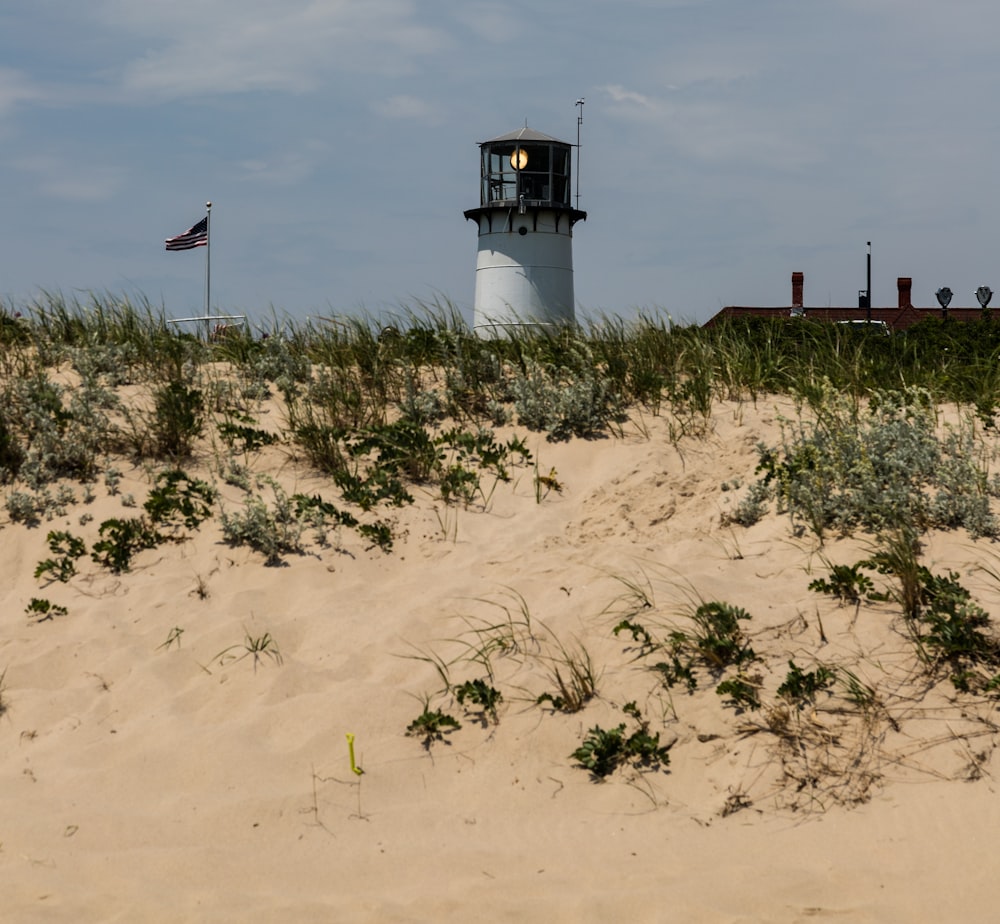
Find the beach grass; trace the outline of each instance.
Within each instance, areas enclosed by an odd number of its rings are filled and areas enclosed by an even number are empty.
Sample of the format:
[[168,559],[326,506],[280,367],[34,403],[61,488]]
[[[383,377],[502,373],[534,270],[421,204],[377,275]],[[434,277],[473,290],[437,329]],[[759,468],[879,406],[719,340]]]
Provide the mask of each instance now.
[[[951,681],[957,693],[993,700],[1000,688],[1000,659],[989,619],[953,577],[933,576],[921,559],[921,537],[930,530],[962,530],[972,539],[1000,534],[991,506],[1000,495],[1000,479],[993,470],[1000,391],[1000,327],[987,320],[964,324],[927,321],[891,338],[805,320],[731,320],[706,329],[647,313],[483,340],[448,303],[416,306],[388,323],[367,317],[334,317],[227,329],[212,337],[181,328],[148,301],[97,293],[82,300],[44,292],[25,306],[0,305],[0,476],[10,528],[30,528],[83,507],[101,483],[114,497],[122,466],[142,466],[150,486],[142,515],[82,524],[82,535],[49,531],[50,556],[34,572],[54,588],[74,581],[84,551],[113,575],[125,576],[140,555],[188,538],[209,519],[219,523],[224,543],[252,551],[263,565],[278,566],[329,547],[329,533],[353,535],[363,551],[392,556],[397,544],[394,513],[430,496],[442,535],[457,542],[457,526],[441,510],[488,511],[500,487],[533,478],[535,507],[557,501],[572,473],[543,473],[525,438],[529,432],[551,444],[618,439],[636,413],[662,419],[675,446],[708,439],[719,407],[737,410],[778,394],[792,400],[797,413],[781,422],[782,442],[758,447],[758,464],[719,521],[745,531],[766,516],[788,516],[788,535],[822,544],[833,538],[870,537],[869,571],[825,558],[832,579],[809,585],[861,609],[878,573],[890,581],[877,605],[895,607],[916,656],[910,668]],[[740,601],[671,608],[646,576],[618,579],[624,590],[597,612],[617,617],[614,635],[629,633],[628,660],[643,663],[652,685],[699,695],[707,679],[748,735],[766,735],[788,769],[789,787],[802,783],[819,803],[860,800],[874,784],[878,744],[892,724],[900,677],[861,675],[855,662],[761,655]],[[454,658],[419,649],[444,684],[406,730],[428,749],[461,726],[431,700],[448,697],[491,729],[499,723],[498,706],[518,698],[566,717],[602,699],[605,665],[583,641],[557,634],[532,617],[524,595],[512,588],[468,618]],[[623,706],[636,728],[593,726],[573,757],[602,780],[621,767],[667,769],[667,751],[631,699]],[[243,643],[226,646],[213,661],[284,664],[273,637],[246,631]],[[276,462],[303,466],[322,488],[292,494],[270,473]],[[836,747],[807,720],[820,703],[836,714],[843,746]],[[41,623],[68,612],[64,605],[31,597],[26,610]],[[495,665],[505,655],[530,677],[515,682]],[[475,666],[481,675],[453,683],[449,671],[456,664]],[[854,758],[861,770],[836,783]],[[161,647],[180,646],[180,626]]]

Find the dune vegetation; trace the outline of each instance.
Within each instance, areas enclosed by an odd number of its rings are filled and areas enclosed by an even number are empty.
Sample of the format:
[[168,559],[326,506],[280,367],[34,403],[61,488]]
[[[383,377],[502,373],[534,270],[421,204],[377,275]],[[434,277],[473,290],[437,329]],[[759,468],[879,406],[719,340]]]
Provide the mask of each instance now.
[[[44,532],[47,552],[35,568],[39,593],[18,603],[30,621],[54,621],[72,614],[74,599],[65,589],[87,569],[125,578],[151,550],[170,549],[212,522],[226,545],[258,552],[261,566],[285,565],[309,551],[334,547],[382,555],[389,567],[401,541],[399,514],[419,496],[432,499],[442,542],[455,538],[453,510],[489,510],[495,494],[514,478],[530,479],[538,505],[559,493],[574,473],[550,468],[529,448],[528,433],[553,444],[658,433],[680,453],[712,433],[718,413],[735,414],[781,395],[795,411],[780,421],[780,440],[756,446],[757,468],[719,486],[722,525],[745,533],[766,518],[781,518],[789,538],[809,544],[816,565],[808,590],[851,616],[839,631],[850,634],[862,609],[897,627],[910,656],[879,664],[836,657],[820,613],[782,631],[797,638],[795,649],[765,644],[779,629],[758,630],[741,600],[718,600],[697,588],[683,607],[659,605],[649,575],[618,576],[623,592],[607,603],[609,640],[618,645],[621,665],[642,665],[644,700],[621,697],[616,725],[592,725],[566,760],[602,781],[625,767],[640,772],[670,767],[681,697],[710,696],[731,716],[731,735],[767,737],[775,755],[783,804],[804,808],[865,800],[879,780],[887,743],[919,700],[949,711],[956,741],[1000,734],[991,716],[1000,693],[1000,636],[957,572],[935,573],[921,558],[927,535],[950,531],[988,542],[999,534],[996,418],[1000,407],[1000,323],[925,323],[894,336],[801,320],[728,322],[707,329],[648,314],[628,321],[609,317],[549,332],[521,331],[496,341],[477,338],[448,305],[422,305],[390,322],[350,317],[201,331],[181,330],[151,305],[105,295],[80,302],[49,295],[0,312],[0,473],[6,529]],[[466,723],[494,728],[515,700],[557,716],[577,713],[602,694],[601,675],[585,643],[560,637],[536,622],[515,588],[506,602],[489,604],[501,617],[472,619],[463,634],[439,645],[413,640],[440,682],[404,731],[431,751]],[[256,670],[283,664],[276,639],[247,632],[244,642],[221,651],[214,662],[249,659]],[[312,472],[314,489],[294,492],[273,473],[289,466]],[[834,561],[828,544],[849,536],[865,546],[851,561]],[[89,511],[98,496],[120,497],[120,514],[98,520]],[[145,495],[120,492],[124,469],[143,472]],[[752,793],[735,788],[724,812],[749,806]],[[660,714],[648,713],[649,683],[662,691]],[[532,663],[536,684],[505,681]]]

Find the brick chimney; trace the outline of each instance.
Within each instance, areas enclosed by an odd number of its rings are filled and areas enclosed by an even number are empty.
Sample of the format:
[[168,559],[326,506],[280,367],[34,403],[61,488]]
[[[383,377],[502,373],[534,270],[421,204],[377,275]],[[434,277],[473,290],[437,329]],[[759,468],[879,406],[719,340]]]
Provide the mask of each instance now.
[[791,280],[792,282],[792,302],[791,304],[793,308],[803,308],[803,298],[804,276],[803,272],[793,272]]
[[897,277],[898,299],[898,308],[912,308],[911,297],[912,277]]

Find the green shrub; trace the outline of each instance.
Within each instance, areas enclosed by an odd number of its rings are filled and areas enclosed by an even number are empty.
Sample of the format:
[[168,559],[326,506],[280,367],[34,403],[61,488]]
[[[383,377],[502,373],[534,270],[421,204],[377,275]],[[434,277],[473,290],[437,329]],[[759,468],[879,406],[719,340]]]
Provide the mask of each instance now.
[[626,723],[621,723],[613,729],[606,729],[596,726],[590,729],[581,745],[570,756],[599,779],[608,776],[623,764],[630,763],[636,766],[668,766],[670,759],[668,746],[661,746],[659,732],[650,734],[648,721],[643,718],[635,703],[630,701],[622,710],[636,721],[637,727],[626,736]]
[[393,536],[391,528],[389,524],[382,521],[376,521],[372,523],[365,523],[361,524],[357,527],[359,535],[371,541],[373,547],[377,547],[386,553],[391,552],[393,545]]
[[50,531],[47,537],[48,546],[51,552],[55,557],[41,561],[36,567],[34,574],[35,578],[50,575],[54,579],[64,583],[69,581],[76,573],[75,560],[86,554],[86,547],[83,540],[65,531]]
[[66,516],[68,506],[76,502],[75,494],[68,485],[59,485],[54,495],[48,487],[43,487],[34,492],[12,491],[8,494],[5,505],[12,522],[20,522],[29,527],[38,525],[43,517],[49,521],[58,516]]
[[267,565],[281,565],[283,553],[298,553],[302,551],[301,536],[305,526],[296,514],[293,502],[273,480],[270,485],[275,498],[273,506],[269,507],[260,496],[250,496],[245,499],[243,511],[234,513],[222,512],[221,523],[223,538],[229,544],[235,546],[247,546],[265,555]]
[[573,436],[590,438],[603,434],[611,423],[621,419],[622,409],[620,399],[612,390],[608,379],[592,364],[581,363],[571,370],[550,365],[543,365],[529,358],[523,371],[515,378],[511,389],[519,423],[531,430],[548,431],[548,439],[555,441],[566,440]]
[[664,661],[659,662],[653,665],[653,670],[659,673],[667,687],[670,688],[682,682],[690,694],[697,688],[697,679],[694,672],[694,658],[689,656],[683,662],[679,653],[675,651],[670,654],[671,659],[669,663]]
[[131,561],[135,554],[140,551],[156,547],[164,539],[145,517],[125,519],[110,519],[103,522],[99,528],[100,540],[94,543],[91,554],[94,561],[117,574],[130,570]]
[[736,677],[728,679],[718,684],[716,694],[727,698],[728,704],[738,709],[756,711],[762,706],[759,697],[760,684],[758,678],[751,678],[739,673]]
[[742,632],[738,622],[752,618],[744,609],[724,603],[710,602],[699,605],[692,617],[696,628],[690,639],[694,649],[706,664],[717,670],[730,665],[740,665],[753,660],[756,656]]
[[690,693],[697,688],[696,667],[707,667],[714,675],[720,675],[730,664],[740,667],[755,660],[756,656],[739,624],[752,618],[743,608],[720,602],[703,602],[691,615],[692,629],[675,628],[665,641],[656,640],[644,625],[627,618],[619,622],[612,630],[616,636],[625,631],[629,632],[633,641],[640,643],[639,657],[664,652],[670,660],[660,660],[652,666],[669,688],[682,683]]
[[807,703],[811,704],[815,702],[818,693],[829,689],[833,684],[836,678],[835,672],[821,664],[815,670],[807,672],[798,667],[793,660],[788,660],[789,672],[777,691],[778,696],[800,706]]
[[830,572],[829,579],[819,578],[810,582],[809,589],[816,592],[828,594],[836,597],[843,603],[859,604],[863,596],[874,590],[874,585],[870,578],[861,571],[862,563],[852,565],[833,565]]
[[36,491],[61,478],[70,478],[82,481],[92,480],[98,469],[100,457],[118,445],[118,439],[107,412],[118,404],[115,396],[102,388],[85,384],[71,390],[53,381],[42,371],[22,378],[16,378],[7,384],[0,399],[0,480],[11,481],[16,477]]
[[498,720],[497,707],[503,699],[502,693],[482,679],[467,681],[454,689],[455,696],[459,704],[464,706],[467,700],[471,705],[479,706],[484,726],[488,716],[495,724]]
[[460,728],[460,724],[453,716],[444,713],[439,709],[431,710],[426,705],[424,711],[406,727],[406,735],[422,738],[425,749],[429,750],[433,742],[444,740],[444,735]]
[[182,470],[174,469],[160,473],[143,507],[152,523],[161,526],[196,528],[211,515],[216,496],[215,490],[204,481],[193,479]]
[[161,458],[183,458],[191,455],[195,440],[202,435],[204,424],[204,400],[201,390],[189,386],[182,381],[171,381],[153,390],[154,409],[150,426],[154,454]]
[[845,535],[859,528],[873,533],[907,523],[918,529],[964,527],[974,536],[998,536],[1000,524],[990,510],[990,499],[1000,488],[978,461],[982,454],[971,423],[945,429],[943,436],[937,436],[935,407],[926,391],[874,392],[867,410],[862,412],[854,401],[830,391],[827,383],[816,420],[786,429],[784,444],[779,450],[760,445],[758,471],[764,474],[732,519],[747,523],[763,510],[764,489],[777,500],[779,509],[787,509],[794,521],[821,538],[828,529]]
[[68,609],[64,606],[51,603],[49,600],[42,598],[31,598],[25,610],[26,614],[34,617],[40,622],[53,619],[57,616],[64,616],[68,614]]
[[264,447],[276,444],[280,439],[277,435],[264,430],[230,420],[220,422],[217,426],[217,431],[221,439],[231,450],[245,455],[256,452]]

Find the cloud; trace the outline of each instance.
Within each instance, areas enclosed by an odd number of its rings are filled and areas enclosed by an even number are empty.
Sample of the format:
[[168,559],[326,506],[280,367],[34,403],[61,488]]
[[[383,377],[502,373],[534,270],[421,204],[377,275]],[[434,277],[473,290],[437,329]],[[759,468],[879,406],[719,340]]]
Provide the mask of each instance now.
[[[904,36],[929,44],[928,51],[933,47],[940,48],[940,61],[949,56],[966,54],[972,51],[994,51],[996,30],[1000,24],[1000,10],[994,0],[962,0],[952,3],[942,3],[937,0],[837,0],[849,15],[858,15],[879,23],[878,28],[887,30],[897,42]],[[900,51],[913,53],[913,49],[905,46]]]
[[38,192],[45,197],[61,200],[80,202],[95,202],[109,199],[124,183],[123,171],[119,167],[86,165],[54,155],[41,154],[13,162],[14,168],[34,177]]
[[440,113],[435,106],[422,99],[404,94],[393,96],[377,102],[373,106],[374,111],[383,117],[395,119],[415,119],[427,122],[437,123],[441,121]]
[[649,112],[654,112],[661,108],[659,103],[650,97],[617,84],[611,84],[600,88],[615,104],[623,104],[627,108],[635,108]]
[[343,71],[393,76],[407,72],[418,58],[444,50],[450,41],[442,30],[420,23],[413,0],[260,0],[172,0],[167,4],[137,4],[130,0],[105,0],[100,9],[107,25],[145,39],[146,49],[123,65],[119,74],[126,89],[138,94],[174,98],[259,90],[306,92],[324,85],[331,74]]
[[501,44],[514,40],[522,31],[521,23],[515,15],[509,3],[481,2],[468,2],[461,5],[456,12],[456,19],[477,37],[489,43]]
[[329,157],[330,148],[328,144],[317,141],[303,143],[297,150],[279,153],[273,157],[243,160],[237,164],[241,180],[249,182],[274,186],[292,186],[298,184],[312,176],[318,168],[325,164]]
[[0,117],[12,111],[21,103],[42,99],[46,94],[29,80],[25,75],[18,71],[10,68],[0,67]]
[[802,120],[773,109],[758,101],[742,102],[725,93],[686,93],[670,87],[661,97],[627,88],[617,84],[608,84],[599,90],[611,104],[609,112],[612,116],[632,125],[641,140],[632,142],[651,151],[670,150],[675,157],[681,155],[703,162],[757,164],[773,168],[794,169],[815,161],[822,156],[813,135],[802,129]]

